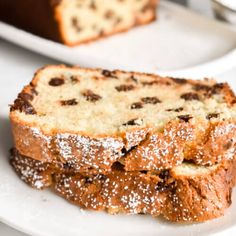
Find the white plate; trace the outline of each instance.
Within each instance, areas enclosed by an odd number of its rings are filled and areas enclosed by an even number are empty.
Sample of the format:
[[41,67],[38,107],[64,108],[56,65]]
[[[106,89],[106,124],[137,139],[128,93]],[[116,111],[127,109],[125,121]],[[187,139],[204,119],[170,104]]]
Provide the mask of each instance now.
[[[93,235],[98,236],[106,236],[110,235],[118,236],[122,235],[149,236],[163,236],[171,235],[188,236],[204,235],[215,232],[224,235],[236,235],[236,191],[233,197],[233,205],[226,211],[226,215],[219,219],[202,224],[190,225],[181,225],[171,224],[164,221],[146,216],[125,216],[121,215],[117,216],[112,216],[102,213],[80,211],[78,207],[72,205],[49,191],[37,191],[32,189],[19,180],[10,166],[8,162],[8,151],[12,144],[12,139],[10,133],[10,126],[8,118],[9,106],[16,97],[23,85],[29,83],[34,71],[41,66],[45,64],[50,64],[56,62],[39,56],[9,44],[0,40],[0,49],[1,53],[0,62],[0,74],[1,78],[0,93],[0,220],[22,231],[35,236],[89,236]],[[236,91],[236,82],[232,79],[231,84]]]
[[[12,144],[12,139],[10,133],[10,127],[8,117],[8,106],[13,100],[24,84],[28,83],[37,67],[56,62],[45,58],[44,58],[8,44],[0,40],[0,75],[1,79],[0,92],[0,220],[22,231],[35,236],[86,236],[97,235],[95,236],[118,235],[152,236],[183,235],[201,235],[201,236],[212,233],[230,235],[236,234],[236,191],[233,196],[233,204],[224,217],[203,224],[189,225],[181,225],[171,224],[164,221],[146,216],[112,216],[102,213],[88,212],[82,211],[49,191],[37,191],[32,189],[19,180],[11,168],[8,162],[8,151]],[[236,82],[232,80],[232,84],[236,90]]]
[[225,71],[233,67],[236,63],[236,32],[225,24],[206,18],[177,5],[169,2],[163,1],[160,6],[159,13],[159,19],[155,22],[149,25],[136,28],[126,33],[124,33],[82,46],[72,48],[38,37],[9,25],[0,22],[0,36],[10,41],[29,49],[61,61],[73,64],[77,64],[88,67],[101,67],[111,69],[121,69],[160,73],[164,74],[166,73],[177,76],[189,76],[193,77],[212,76]]

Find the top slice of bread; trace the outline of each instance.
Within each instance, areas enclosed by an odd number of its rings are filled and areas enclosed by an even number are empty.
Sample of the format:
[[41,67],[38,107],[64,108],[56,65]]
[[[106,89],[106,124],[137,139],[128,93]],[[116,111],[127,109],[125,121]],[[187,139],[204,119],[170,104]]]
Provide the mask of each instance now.
[[125,165],[126,170],[145,170],[170,168],[181,163],[185,159],[190,159],[199,164],[213,164],[226,159],[231,159],[235,151],[236,133],[236,112],[235,97],[232,91],[226,83],[217,83],[212,80],[199,81],[180,79],[140,73],[116,71],[85,69],[76,67],[54,66],[49,66],[38,71],[30,84],[23,89],[11,107],[10,115],[16,148],[24,155],[43,161],[51,161],[55,159],[72,164],[77,164],[81,170],[88,170],[92,168],[100,170],[109,170],[114,161],[119,161]]

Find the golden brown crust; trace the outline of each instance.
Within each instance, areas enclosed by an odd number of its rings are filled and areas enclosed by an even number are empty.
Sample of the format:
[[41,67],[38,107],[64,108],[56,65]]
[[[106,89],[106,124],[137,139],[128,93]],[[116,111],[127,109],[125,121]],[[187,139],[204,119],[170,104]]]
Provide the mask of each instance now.
[[185,178],[182,176],[175,176],[176,182],[175,186],[167,196],[166,204],[163,213],[166,219],[173,221],[182,222],[194,222],[196,221],[201,222],[215,218],[224,215],[224,209],[228,208],[231,204],[231,198],[232,188],[235,184],[236,178],[235,168],[236,170],[236,161],[234,160],[220,165],[217,169],[207,175],[201,175]]
[[[124,164],[127,171],[142,170],[165,169],[169,169],[180,164],[185,160],[189,160],[196,164],[203,165],[212,165],[227,160],[231,160],[234,156],[236,149],[235,137],[236,131],[236,126],[234,122],[222,121],[224,122],[210,122],[203,128],[206,130],[200,132],[198,129],[189,123],[169,123],[163,133],[150,135],[135,148],[127,154],[122,162]],[[165,135],[170,134],[172,135]]]
[[22,180],[33,187],[38,189],[42,189],[48,187],[49,187],[53,184],[52,175],[55,171],[59,171],[63,170],[63,166],[56,166],[56,164],[55,163],[55,168],[52,164],[36,161],[32,161],[33,159],[32,160],[24,156],[19,154],[19,152],[15,149],[13,148],[10,150],[11,158],[10,162],[16,172]]
[[55,0],[42,0],[38,1],[32,0],[15,0],[17,1],[11,0],[12,1],[6,0],[0,0],[0,20],[21,28],[37,35],[43,36],[43,37],[51,39],[55,41],[62,42],[61,34],[58,30],[58,23],[54,17],[55,13]]
[[[62,134],[49,135],[41,133],[39,129],[28,126],[23,126],[19,123],[13,121],[11,125],[15,144],[20,153],[27,156],[31,155],[33,159],[45,162],[54,162],[55,160],[72,165],[80,172],[89,171],[92,167],[103,173],[110,170],[112,165],[122,154],[122,149],[124,146],[123,140],[118,137],[109,137],[91,138],[84,135],[66,134],[60,133]],[[68,147],[72,152],[68,154]],[[77,147],[81,145],[81,149]],[[89,149],[85,148],[89,145]]]
[[234,122],[226,121],[221,121],[223,122],[210,123],[206,129],[205,133],[200,136],[197,142],[191,144],[186,151],[186,159],[193,160],[196,164],[205,165],[210,165],[213,163],[218,163],[225,160],[229,160],[233,158],[236,150],[235,136],[236,132],[236,126]]
[[[178,173],[174,168],[170,171],[159,172],[126,172],[120,167],[114,167],[112,172],[105,175],[101,174],[76,173],[72,170],[65,167],[56,167],[51,164],[47,164],[22,156],[17,152],[13,152],[12,165],[21,178],[32,187],[40,189],[50,185],[57,193],[71,202],[85,209],[100,210],[105,210],[112,214],[117,213],[139,213],[150,214],[154,216],[162,215],[167,219],[171,221],[184,222],[202,222],[223,215],[226,208],[230,206],[231,202],[231,190],[235,183],[236,174],[235,170],[236,164],[235,160],[222,163],[214,168],[210,169],[205,173],[192,174]],[[44,184],[43,179],[52,180]],[[36,181],[41,180],[41,183]]]
[[[111,135],[94,135],[92,138],[85,133],[74,133],[61,130],[54,130],[49,133],[44,133],[36,124],[23,122],[18,117],[17,112],[24,112],[30,115],[34,113],[34,109],[31,105],[30,100],[32,96],[37,96],[37,83],[45,69],[55,68],[55,66],[49,66],[38,71],[30,84],[24,88],[11,108],[10,116],[14,140],[16,148],[23,154],[31,157],[37,160],[51,162],[55,160],[59,160],[63,163],[68,162],[77,167],[79,171],[88,171],[92,168],[99,169],[101,173],[110,171],[113,163],[119,161],[126,166],[125,169],[131,171],[140,170],[167,169],[180,164],[186,159],[202,165],[212,165],[222,161],[232,159],[234,153],[236,148],[236,125],[235,120],[215,121],[210,119],[204,124],[188,122],[189,117],[182,117],[166,124],[161,132],[152,132],[152,128],[141,128],[136,127],[132,130],[128,132]],[[218,84],[213,81],[206,83],[198,81],[170,78],[140,73],[118,71],[98,70],[101,75],[107,74],[115,76],[125,74],[129,74],[137,77],[142,76],[150,78],[156,83],[167,84],[190,84],[199,96],[212,96],[210,94],[221,93],[229,107],[234,104],[235,96],[227,84]],[[57,67],[63,69],[69,69],[62,65]],[[76,70],[80,67],[71,67],[70,70]],[[87,69],[80,69],[88,72],[93,70]],[[89,150],[84,147],[90,146]]]
[[181,164],[184,160],[184,148],[187,142],[193,139],[194,133],[194,127],[190,123],[186,122],[173,121],[168,123],[164,128],[163,132],[154,134],[150,133],[142,142],[130,151],[123,158],[122,162],[124,165],[126,171],[145,170],[154,170],[156,169],[160,170],[169,169],[173,167]]
[[[15,145],[19,152],[27,156],[31,155],[32,158],[45,162],[52,162],[56,160],[76,166],[78,171],[86,172],[93,168],[98,170],[102,173],[109,171],[114,162],[119,161],[124,164],[127,171],[144,170],[157,170],[169,169],[182,163],[185,159],[190,160],[197,164],[206,165],[212,165],[225,160],[232,160],[235,150],[235,144],[236,124],[225,122],[215,123],[210,123],[208,129],[202,134],[200,139],[194,138],[195,130],[191,124],[183,122],[173,122],[168,124],[165,134],[164,133],[149,135],[146,137],[146,131],[140,133],[141,137],[145,137],[142,142],[142,138],[138,139],[136,144],[126,153],[125,149],[127,141],[123,138],[115,137],[110,137],[92,138],[87,136],[70,134],[72,135],[65,134],[47,135],[42,133],[36,128],[32,128],[21,124],[12,120],[12,129]],[[90,150],[84,148],[84,145],[90,145]],[[73,151],[68,153],[67,148]],[[136,138],[135,131],[132,136]],[[106,148],[109,143],[109,149]],[[177,137],[180,132],[181,136]]]

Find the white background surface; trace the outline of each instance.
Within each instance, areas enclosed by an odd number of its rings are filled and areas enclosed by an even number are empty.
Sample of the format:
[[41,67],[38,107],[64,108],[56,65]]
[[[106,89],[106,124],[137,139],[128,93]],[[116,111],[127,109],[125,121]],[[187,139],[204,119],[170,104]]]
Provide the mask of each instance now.
[[[30,80],[32,76],[36,69],[46,64],[57,63],[57,62],[47,58],[38,55],[27,51],[4,41],[0,39],[0,80],[10,81],[14,80],[16,83],[13,89],[12,88],[12,93],[9,97],[8,103],[12,102],[16,95],[18,91],[22,88],[22,84],[21,80],[25,81],[26,76]],[[25,236],[25,234],[20,233],[12,229],[11,228],[0,223],[0,236]],[[236,65],[235,68],[223,74],[218,76],[219,81],[227,81],[232,84],[235,79],[236,75]],[[202,7],[207,5],[207,0],[197,0],[195,6],[202,11]],[[8,107],[4,107],[3,105],[6,101],[0,99],[0,108],[6,111],[8,110]],[[209,8],[204,7],[203,11],[209,13]],[[234,87],[235,92],[236,91],[236,87]]]

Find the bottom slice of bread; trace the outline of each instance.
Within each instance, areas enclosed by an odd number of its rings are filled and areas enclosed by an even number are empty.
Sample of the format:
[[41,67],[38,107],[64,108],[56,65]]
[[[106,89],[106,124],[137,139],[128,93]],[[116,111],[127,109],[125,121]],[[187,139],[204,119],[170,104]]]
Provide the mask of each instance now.
[[105,210],[112,214],[118,213],[135,214],[150,214],[154,216],[162,215],[167,219],[171,221],[184,222],[200,222],[221,216],[230,205],[232,188],[234,186],[236,177],[236,160],[229,161],[209,167],[198,166],[190,163],[185,163],[170,170],[158,172],[141,171],[131,172],[126,172],[120,164],[114,165],[112,171],[106,175],[100,174],[85,174],[77,173],[65,166],[56,166],[31,159],[20,154],[15,149],[12,153],[11,164],[22,179],[31,186],[38,189],[49,187],[64,198],[84,209],[101,210]]

